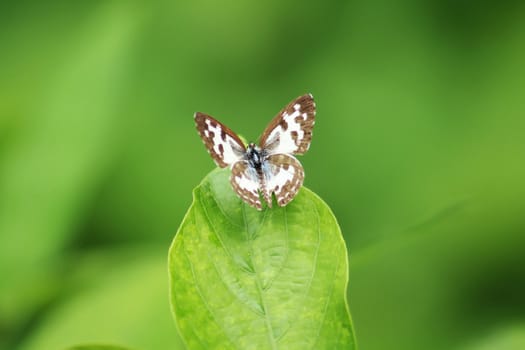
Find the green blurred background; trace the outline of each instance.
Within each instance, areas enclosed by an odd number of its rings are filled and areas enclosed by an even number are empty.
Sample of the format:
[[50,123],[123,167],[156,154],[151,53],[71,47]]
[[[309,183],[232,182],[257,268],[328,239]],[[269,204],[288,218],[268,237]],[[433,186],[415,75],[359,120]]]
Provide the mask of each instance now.
[[142,350],[181,348],[169,310],[166,259],[168,247],[191,200],[191,191],[214,166],[194,128],[193,113],[198,110],[215,116],[248,139],[255,139],[278,110],[295,97],[311,91],[319,107],[311,151],[301,159],[307,175],[305,183],[331,206],[341,225],[350,254],[349,302],[360,349],[525,349],[525,3],[518,1],[427,0],[317,1],[186,1],[155,2],[111,1],[2,2],[0,6],[0,349],[47,350],[85,342],[115,343]]

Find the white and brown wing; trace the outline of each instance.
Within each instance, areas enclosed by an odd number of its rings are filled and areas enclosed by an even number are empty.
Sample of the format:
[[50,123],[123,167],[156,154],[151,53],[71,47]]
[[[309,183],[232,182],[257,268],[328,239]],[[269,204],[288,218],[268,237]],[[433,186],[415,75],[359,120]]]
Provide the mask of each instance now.
[[309,148],[312,136],[312,132],[315,121],[316,106],[312,94],[306,94],[297,98],[291,102],[272,120],[263,133],[260,140],[260,147],[268,152],[268,154],[278,154],[282,153],[289,154],[304,154]]
[[279,206],[284,206],[290,202],[296,195],[303,184],[304,176],[304,171],[302,166],[296,158],[290,155],[282,154],[275,154],[269,156],[266,161],[266,168],[263,174],[264,177],[262,190],[264,198],[270,208],[272,205],[272,193],[274,193]]
[[231,184],[234,190],[241,199],[253,207],[254,207],[261,211],[262,206],[259,194],[260,182],[257,172],[253,167],[249,166],[249,162],[243,160],[235,163],[232,168],[232,173],[230,179]]
[[242,159],[246,150],[245,146],[238,136],[229,128],[212,117],[203,113],[197,112],[194,117],[198,132],[208,151],[217,165],[222,168],[227,166],[231,166],[236,162]]

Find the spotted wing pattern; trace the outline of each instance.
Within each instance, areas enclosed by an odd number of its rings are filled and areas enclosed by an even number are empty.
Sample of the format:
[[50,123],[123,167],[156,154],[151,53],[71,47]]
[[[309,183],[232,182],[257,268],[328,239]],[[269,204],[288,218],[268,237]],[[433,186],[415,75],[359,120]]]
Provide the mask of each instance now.
[[266,167],[264,173],[262,195],[270,208],[272,205],[272,193],[274,193],[279,206],[284,206],[290,202],[296,195],[303,184],[304,176],[304,171],[302,166],[296,158],[290,155],[282,154],[277,154],[268,156]]
[[208,151],[217,165],[222,168],[228,166],[232,166],[238,161],[243,159],[246,149],[243,143],[237,135],[230,129],[226,126],[210,116],[199,112],[197,112],[194,118],[198,132]]
[[259,148],[250,143],[248,150],[238,136],[230,129],[212,117],[199,112],[195,114],[195,120],[198,132],[208,151],[218,166],[222,168],[230,166],[232,173],[229,181],[237,195],[244,201],[258,210],[262,210],[261,194],[268,206],[272,207],[272,196],[275,195],[278,205],[285,206],[294,198],[303,184],[304,176],[304,171],[300,163],[293,155],[306,153],[310,145],[315,118],[316,109],[312,94],[307,94],[297,98],[287,105],[270,123],[262,134]]
[[306,94],[297,98],[291,102],[282,110],[277,115],[269,124],[263,133],[260,140],[260,147],[266,150],[268,154],[304,154],[309,148],[311,140],[313,127],[315,122],[316,107],[312,94]]
[[260,180],[256,170],[249,165],[248,161],[237,161],[232,168],[232,173],[230,178],[230,182],[234,190],[241,199],[250,205],[261,211],[262,206],[259,194],[260,184]]

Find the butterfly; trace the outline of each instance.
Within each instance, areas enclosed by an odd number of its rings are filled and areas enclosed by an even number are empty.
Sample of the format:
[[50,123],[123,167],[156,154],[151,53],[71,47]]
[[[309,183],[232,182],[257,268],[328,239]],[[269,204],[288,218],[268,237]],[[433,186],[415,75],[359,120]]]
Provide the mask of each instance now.
[[295,99],[280,111],[268,125],[262,134],[258,145],[250,142],[246,147],[240,137],[229,128],[212,117],[203,113],[197,112],[194,117],[197,130],[208,151],[215,162],[220,168],[231,167],[230,182],[234,191],[245,202],[258,210],[262,210],[261,194],[268,207],[272,208],[272,195],[273,193],[279,206],[285,206],[294,198],[303,184],[304,172],[302,165],[293,155],[303,155],[309,148],[311,142],[313,126],[315,122],[316,107],[312,94],[305,94]]

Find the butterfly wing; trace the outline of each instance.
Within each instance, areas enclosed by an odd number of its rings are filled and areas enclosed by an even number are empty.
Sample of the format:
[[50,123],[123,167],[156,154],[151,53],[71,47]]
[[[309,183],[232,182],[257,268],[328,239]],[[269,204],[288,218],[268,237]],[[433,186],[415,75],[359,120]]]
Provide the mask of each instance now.
[[297,98],[291,102],[282,110],[277,115],[270,123],[262,134],[260,141],[260,147],[266,150],[270,154],[277,154],[281,153],[292,154],[304,154],[308,149],[310,145],[315,118],[316,108],[315,103],[311,94],[306,94]]
[[234,190],[241,199],[250,205],[260,210],[263,208],[259,197],[260,181],[256,171],[253,167],[249,166],[248,162],[243,160],[235,163],[232,168],[232,173],[230,179],[231,184]]
[[234,132],[226,126],[210,116],[199,112],[197,112],[194,117],[198,132],[208,151],[217,165],[222,168],[227,166],[231,166],[236,162],[242,159],[246,151],[244,144]]
[[284,206],[290,202],[296,195],[303,184],[304,176],[304,171],[302,166],[296,158],[290,155],[282,154],[275,154],[269,156],[266,160],[265,167],[263,174],[263,196],[269,207],[272,207],[272,193],[274,193],[279,206]]
[[201,113],[196,113],[195,118],[197,129],[209,153],[219,167],[231,166],[232,170],[230,181],[234,190],[240,198],[250,205],[261,211],[262,206],[259,194],[259,190],[270,208],[272,204],[272,194],[275,194],[279,207],[287,204],[295,197],[303,183],[304,177],[304,171],[299,161],[291,154],[303,154],[309,149],[315,117],[315,105],[312,95],[308,94],[299,97],[287,105],[270,123],[261,136],[260,147],[265,151],[265,156],[262,173],[258,173],[256,169],[245,160],[246,147],[237,135],[227,127],[208,115]]

